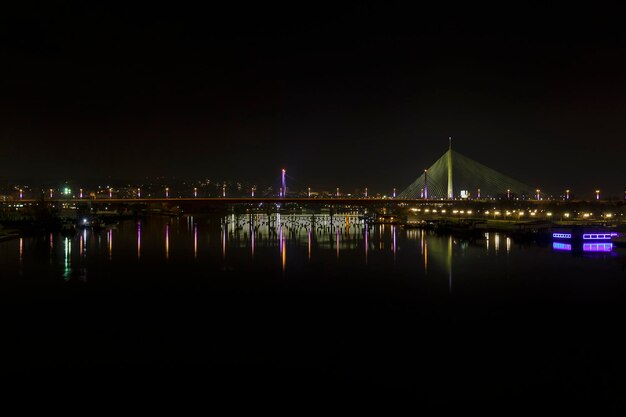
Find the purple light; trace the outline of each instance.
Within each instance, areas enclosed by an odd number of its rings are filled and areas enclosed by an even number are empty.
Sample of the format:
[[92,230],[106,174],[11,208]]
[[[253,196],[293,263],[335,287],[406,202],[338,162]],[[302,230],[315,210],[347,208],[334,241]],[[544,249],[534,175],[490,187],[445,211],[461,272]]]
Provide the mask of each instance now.
[[572,248],[571,244],[567,244],[558,242],[553,242],[553,248],[554,250],[567,251],[571,251],[572,249]]
[[613,235],[612,233],[595,233],[593,234],[583,234],[583,239],[586,240],[610,240]]
[[613,248],[613,244],[611,243],[594,243],[592,244],[584,244],[583,247],[583,251],[586,252],[611,252]]
[[286,177],[285,179],[286,170],[284,169],[282,169],[282,182],[281,197],[285,197],[286,195],[287,190],[286,185]]

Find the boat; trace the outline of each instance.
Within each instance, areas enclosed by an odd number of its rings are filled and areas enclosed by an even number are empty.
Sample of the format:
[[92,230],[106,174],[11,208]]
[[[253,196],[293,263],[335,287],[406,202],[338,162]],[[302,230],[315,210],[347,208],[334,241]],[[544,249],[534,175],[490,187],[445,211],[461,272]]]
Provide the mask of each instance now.
[[552,237],[554,241],[564,242],[585,243],[611,243],[619,234],[612,229],[604,227],[592,227],[575,225],[568,227],[558,227],[552,228]]

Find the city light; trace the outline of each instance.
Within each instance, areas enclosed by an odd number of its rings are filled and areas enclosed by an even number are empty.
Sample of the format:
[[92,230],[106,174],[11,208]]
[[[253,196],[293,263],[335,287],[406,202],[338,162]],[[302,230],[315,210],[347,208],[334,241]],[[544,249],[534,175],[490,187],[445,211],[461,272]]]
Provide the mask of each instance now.
[[596,195],[596,200],[599,200],[600,198],[600,190],[597,190],[595,191]]

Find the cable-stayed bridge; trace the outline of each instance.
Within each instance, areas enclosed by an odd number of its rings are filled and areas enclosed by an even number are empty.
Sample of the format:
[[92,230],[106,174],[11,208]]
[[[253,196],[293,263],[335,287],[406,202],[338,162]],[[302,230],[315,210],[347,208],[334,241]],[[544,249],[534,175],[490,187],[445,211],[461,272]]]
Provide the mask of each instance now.
[[533,195],[532,187],[496,171],[455,151],[450,147],[435,163],[426,170],[411,184],[397,196],[402,199],[446,199],[469,198],[480,199],[502,196],[509,198],[517,197],[521,199],[527,198]]

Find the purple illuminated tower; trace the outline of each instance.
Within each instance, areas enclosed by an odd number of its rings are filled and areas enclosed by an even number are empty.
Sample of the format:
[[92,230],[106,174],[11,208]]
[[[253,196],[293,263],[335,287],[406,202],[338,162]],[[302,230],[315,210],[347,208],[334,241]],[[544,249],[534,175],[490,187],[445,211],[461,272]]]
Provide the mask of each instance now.
[[281,175],[282,180],[281,195],[282,197],[286,197],[287,190],[286,185],[286,180],[285,176],[286,174],[286,170],[284,169],[282,169],[282,177]]

